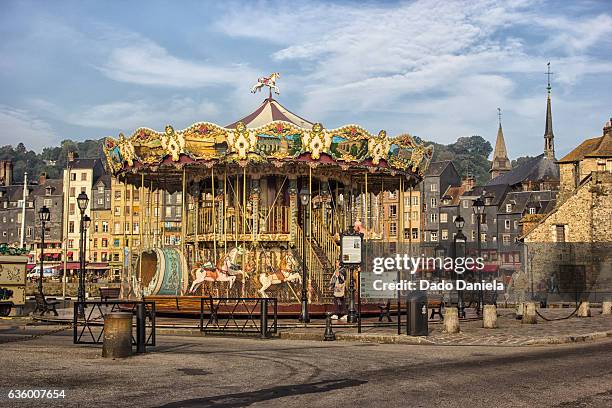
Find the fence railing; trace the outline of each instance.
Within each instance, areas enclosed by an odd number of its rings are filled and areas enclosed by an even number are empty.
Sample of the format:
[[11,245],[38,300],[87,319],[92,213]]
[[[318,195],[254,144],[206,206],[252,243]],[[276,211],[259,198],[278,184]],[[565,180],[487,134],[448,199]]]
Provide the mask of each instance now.
[[[213,208],[209,207],[199,208],[197,220],[197,233],[201,235],[214,233],[219,234],[251,234],[253,230],[253,224],[258,223],[257,233],[289,233],[290,225],[290,207],[281,206],[259,208],[259,217],[254,217],[249,208],[245,215],[240,207],[227,207],[225,210],[225,219],[220,212],[220,208],[216,207],[213,218]],[[187,234],[192,235],[195,233],[195,216],[192,211],[189,218],[187,229]],[[225,222],[225,226],[221,223]]]
[[[145,346],[155,346],[156,340],[156,323],[155,319],[156,313],[155,302],[151,301],[142,301],[115,300],[111,301],[95,301],[75,302],[73,313],[73,344],[102,344],[104,333],[104,317],[106,314],[118,311],[125,312],[131,312],[134,316],[136,321],[133,325],[132,338],[132,344],[138,346],[139,350],[144,351]],[[83,306],[84,312],[83,317],[79,317],[79,310]]]
[[248,298],[232,297],[224,298],[202,297],[200,300],[200,331],[208,333],[215,333],[222,334],[226,333],[245,334],[258,334],[262,337],[268,337],[278,332],[278,311],[276,298]]

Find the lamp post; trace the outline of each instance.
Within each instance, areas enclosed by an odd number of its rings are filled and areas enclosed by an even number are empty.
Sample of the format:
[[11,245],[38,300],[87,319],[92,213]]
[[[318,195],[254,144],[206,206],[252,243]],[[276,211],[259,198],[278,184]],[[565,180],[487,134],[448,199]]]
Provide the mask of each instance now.
[[[459,214],[455,219],[454,223],[457,231],[453,239],[453,254],[455,262],[459,255],[457,247],[457,242],[463,242],[464,244],[467,239],[465,235],[461,232],[465,224],[465,220]],[[463,300],[463,290],[458,291],[458,312],[460,318],[465,318],[465,308]],[[456,272],[454,276],[457,276]]]
[[84,317],[84,307],[83,303],[85,300],[85,284],[84,280],[85,266],[85,223],[90,217],[86,218],[85,211],[88,206],[89,198],[85,192],[81,192],[77,198],[77,204],[81,214],[79,233],[80,231],[79,254],[79,282],[77,298],[79,303],[78,314],[79,312],[79,317]]
[[310,192],[304,185],[299,194],[302,207],[302,279],[301,302],[301,313],[299,321],[303,323],[307,323],[310,321],[308,311],[307,278],[306,249],[306,225],[307,207],[310,201]]
[[45,224],[50,221],[50,211],[47,207],[43,205],[43,207],[38,211],[39,219],[41,223],[41,240],[40,263],[40,278],[38,288],[39,292],[43,297],[43,287],[44,265],[44,247],[45,243],[44,239],[45,235]]
[[[485,209],[485,203],[482,198],[483,197],[478,197],[473,204],[473,211],[476,216],[477,228],[477,255],[480,259],[482,257],[481,250],[481,229],[482,217],[484,213]],[[483,308],[483,303],[484,299],[482,287],[479,289],[479,299],[477,313],[480,315]],[[483,276],[482,267],[479,271],[479,279],[481,286],[482,286]]]

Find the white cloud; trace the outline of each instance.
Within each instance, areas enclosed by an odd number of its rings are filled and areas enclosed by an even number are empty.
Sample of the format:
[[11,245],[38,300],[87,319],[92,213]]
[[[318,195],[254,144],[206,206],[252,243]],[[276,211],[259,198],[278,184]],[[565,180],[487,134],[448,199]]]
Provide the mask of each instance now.
[[50,124],[30,112],[26,110],[18,109],[8,106],[0,105],[0,129],[2,129],[2,139],[0,145],[8,144],[15,145],[22,141],[26,147],[30,149],[39,150],[57,140],[55,134]]

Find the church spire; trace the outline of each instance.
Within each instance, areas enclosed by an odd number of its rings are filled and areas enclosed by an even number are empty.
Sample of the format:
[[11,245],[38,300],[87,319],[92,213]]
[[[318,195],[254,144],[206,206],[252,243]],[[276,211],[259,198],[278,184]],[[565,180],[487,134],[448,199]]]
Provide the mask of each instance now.
[[550,61],[547,65],[548,69],[546,74],[548,78],[547,91],[547,98],[546,119],[544,139],[545,143],[544,148],[544,153],[546,157],[550,160],[555,161],[554,141],[554,137],[552,125],[551,97],[551,86],[550,79],[552,74],[553,74],[550,70]]
[[511,164],[508,158],[501,122],[501,109],[497,107],[498,111],[498,119],[499,123],[497,135],[494,152],[492,160],[492,165],[490,171],[492,179],[506,172],[511,170]]

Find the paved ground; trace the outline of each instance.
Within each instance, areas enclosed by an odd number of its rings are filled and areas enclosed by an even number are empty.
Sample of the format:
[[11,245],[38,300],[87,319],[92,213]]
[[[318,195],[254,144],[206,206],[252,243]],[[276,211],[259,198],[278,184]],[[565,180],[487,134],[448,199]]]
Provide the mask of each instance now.
[[[224,407],[338,407],[415,406],[430,407],[612,407],[612,339],[578,344],[530,347],[456,346],[422,346],[344,342],[323,342],[200,337],[160,336],[154,352],[121,360],[101,359],[101,347],[72,345],[70,330],[44,335],[45,330],[58,330],[55,326],[23,326],[24,321],[2,320],[0,324],[0,406],[33,407],[41,406]],[[65,389],[66,398],[62,400],[9,400],[7,396],[10,389],[38,389]],[[29,337],[32,332],[40,337]]]

